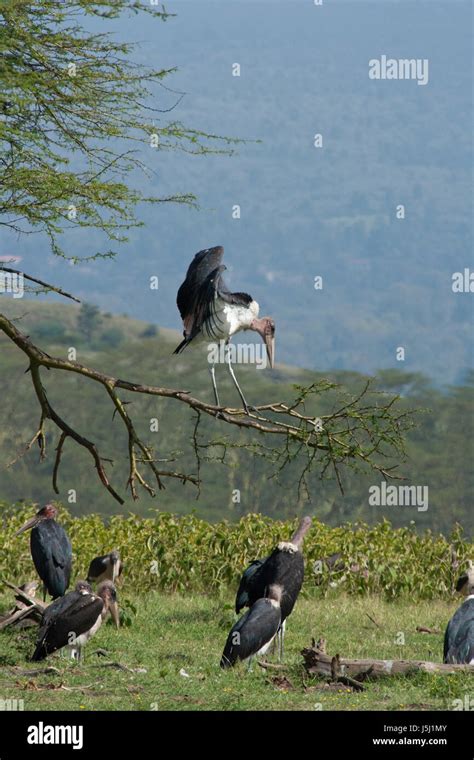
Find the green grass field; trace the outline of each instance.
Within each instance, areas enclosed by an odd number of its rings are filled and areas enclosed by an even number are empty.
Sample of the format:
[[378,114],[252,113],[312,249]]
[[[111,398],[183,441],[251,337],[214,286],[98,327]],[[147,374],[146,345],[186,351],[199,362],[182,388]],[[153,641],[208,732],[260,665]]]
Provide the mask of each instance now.
[[[23,699],[24,710],[374,710],[396,710],[453,709],[453,699],[473,698],[474,685],[471,674],[441,675],[419,674],[407,677],[392,677],[368,683],[362,694],[346,690],[337,693],[329,691],[323,680],[316,680],[305,675],[300,652],[315,637],[325,636],[328,653],[349,657],[369,657],[389,659],[419,659],[441,661],[443,630],[459,601],[406,601],[386,602],[374,597],[358,598],[334,595],[325,599],[301,598],[288,622],[284,670],[264,670],[255,663],[250,673],[244,664],[228,672],[221,671],[218,664],[228,631],[234,619],[231,596],[220,597],[165,595],[153,592],[128,601],[125,588],[120,595],[129,624],[116,631],[111,624],[104,625],[87,646],[84,665],[73,664],[56,654],[46,661],[61,672],[35,676],[19,675],[14,668],[33,668],[38,664],[29,662],[37,629],[7,630],[0,633],[0,699]],[[419,634],[415,629],[420,625],[440,630],[441,634]],[[11,598],[5,595],[0,598],[0,610],[11,607]],[[107,662],[120,663],[131,670],[106,666]],[[95,653],[98,648],[106,649],[108,656],[100,656]]]

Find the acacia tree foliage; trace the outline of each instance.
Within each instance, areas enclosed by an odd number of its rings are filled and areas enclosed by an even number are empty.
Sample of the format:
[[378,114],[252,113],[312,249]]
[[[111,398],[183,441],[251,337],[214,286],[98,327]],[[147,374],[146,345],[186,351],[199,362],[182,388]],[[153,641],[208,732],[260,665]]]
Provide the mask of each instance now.
[[[170,14],[156,6],[124,0],[69,0],[65,2],[58,0],[2,0],[0,7],[0,162],[2,169],[0,196],[1,224],[21,232],[41,231],[47,235],[56,254],[66,255],[58,239],[62,230],[76,227],[101,229],[111,241],[125,241],[127,229],[140,223],[135,214],[136,203],[194,203],[192,194],[180,193],[167,197],[148,197],[126,180],[134,169],[146,169],[136,149],[152,139],[158,150],[180,150],[201,153],[223,149],[226,141],[168,119],[169,114],[159,108],[159,89],[173,70],[157,70],[132,62],[133,44],[117,41],[111,34],[86,31],[87,16],[93,15],[111,18],[125,12],[148,12],[158,20],[166,20]],[[90,253],[88,257],[112,255],[110,250]]]
[[[162,22],[170,17],[162,6],[119,0],[38,0],[2,0],[0,7],[0,159],[2,182],[0,189],[0,224],[21,234],[45,233],[55,254],[67,257],[60,242],[61,232],[72,227],[99,229],[112,242],[126,239],[126,230],[141,223],[136,215],[137,203],[195,203],[195,197],[183,191],[168,197],[145,197],[133,183],[137,168],[145,169],[137,149],[152,138],[158,149],[204,153],[230,150],[231,140],[186,127],[159,106],[159,91],[171,70],[155,70],[133,63],[133,46],[104,33],[87,31],[87,17],[113,18],[125,12],[147,12]],[[134,499],[139,485],[153,496],[169,477],[200,485],[200,460],[204,447],[224,449],[234,444],[219,434],[214,440],[202,442],[198,426],[202,415],[210,416],[220,426],[236,425],[250,434],[245,446],[270,460],[276,469],[301,460],[301,481],[316,466],[322,476],[332,472],[341,486],[340,466],[369,467],[390,478],[403,450],[403,433],[411,417],[398,409],[395,397],[370,394],[367,386],[353,398],[342,394],[331,413],[318,416],[317,406],[320,395],[334,389],[331,383],[297,389],[297,397],[290,402],[270,401],[246,415],[243,409],[219,408],[191,396],[186,390],[149,386],[137,381],[123,380],[60,357],[52,357],[23,334],[6,314],[0,314],[0,331],[28,358],[29,373],[39,405],[39,423],[31,440],[25,444],[25,452],[37,443],[42,459],[46,456],[46,426],[54,425],[59,433],[53,469],[53,487],[58,492],[58,472],[64,445],[69,438],[89,452],[101,482],[115,499],[124,501],[112,483],[108,469],[111,463],[100,454],[95,443],[60,416],[50,398],[56,372],[72,372],[101,385],[128,436],[128,485]],[[196,455],[196,470],[193,474],[163,467],[169,461],[161,439],[159,455],[139,437],[124,398],[136,393],[162,397],[184,404],[197,413],[190,429]],[[59,287],[22,273],[36,290],[51,290],[71,298]],[[88,252],[84,258],[113,255],[112,249]],[[50,369],[48,390],[43,383],[42,368]],[[3,264],[4,271],[15,272]]]

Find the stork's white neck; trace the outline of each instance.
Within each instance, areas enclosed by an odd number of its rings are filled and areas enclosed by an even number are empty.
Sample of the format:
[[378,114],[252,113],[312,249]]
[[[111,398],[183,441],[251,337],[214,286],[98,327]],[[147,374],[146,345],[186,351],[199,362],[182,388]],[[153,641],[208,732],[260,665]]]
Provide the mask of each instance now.
[[231,336],[240,331],[250,329],[253,320],[257,318],[259,313],[259,304],[255,301],[251,301],[249,305],[245,306],[240,304],[229,304],[225,303],[222,310],[228,325],[228,334]]

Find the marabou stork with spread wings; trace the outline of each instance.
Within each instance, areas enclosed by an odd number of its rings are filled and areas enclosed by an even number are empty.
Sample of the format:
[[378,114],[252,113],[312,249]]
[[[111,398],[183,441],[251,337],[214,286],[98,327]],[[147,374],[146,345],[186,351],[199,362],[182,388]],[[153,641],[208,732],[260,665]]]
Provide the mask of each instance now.
[[[184,281],[178,290],[177,303],[184,325],[184,338],[174,352],[179,353],[190,344],[225,342],[226,348],[232,336],[243,330],[253,330],[261,336],[265,344],[269,363],[272,368],[274,360],[275,324],[272,318],[268,317],[259,318],[259,305],[249,294],[239,292],[231,293],[222,280],[222,274],[226,267],[221,263],[224,252],[223,247],[218,246],[197,252],[189,267]],[[227,350],[227,363],[230,374],[241,399],[245,412],[249,413],[249,407],[235,376],[229,350]],[[213,363],[210,370],[216,405],[220,406]]]

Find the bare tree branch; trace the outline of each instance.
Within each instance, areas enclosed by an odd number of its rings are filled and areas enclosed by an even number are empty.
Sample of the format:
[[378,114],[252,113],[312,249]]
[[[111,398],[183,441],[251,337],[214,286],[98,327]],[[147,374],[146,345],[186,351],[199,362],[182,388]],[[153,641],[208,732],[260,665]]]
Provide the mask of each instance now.
[[[292,404],[277,402],[261,405],[248,414],[241,408],[221,407],[197,399],[185,390],[153,386],[117,378],[76,362],[50,356],[37,346],[4,315],[0,314],[0,330],[28,357],[33,385],[41,410],[41,419],[38,431],[25,449],[24,454],[38,440],[42,459],[45,455],[44,422],[50,419],[61,432],[57,447],[53,473],[53,486],[56,493],[61,456],[65,442],[69,437],[90,453],[101,483],[121,505],[124,501],[111,484],[105,466],[110,460],[103,457],[94,443],[71,427],[54,409],[48,398],[40,376],[41,367],[58,371],[72,372],[97,383],[104,388],[127,432],[128,440],[128,486],[134,499],[138,498],[137,483],[151,496],[155,496],[155,487],[163,490],[165,478],[174,478],[200,487],[201,460],[198,449],[219,445],[225,449],[233,446],[245,448],[272,461],[279,472],[296,460],[303,463],[299,485],[307,490],[306,477],[317,462],[323,477],[330,466],[342,492],[343,486],[339,469],[341,465],[361,465],[378,472],[384,479],[401,477],[393,472],[397,465],[383,463],[388,457],[403,456],[403,430],[411,426],[411,412],[396,408],[396,398],[375,392],[376,402],[367,405],[368,384],[353,398],[347,399],[329,414],[316,417],[306,411],[305,406],[311,398],[337,387],[328,381],[299,389],[298,397]],[[193,409],[197,415],[192,437],[198,475],[158,468],[156,458],[152,447],[141,441],[126,405],[117,392],[121,390],[142,395],[173,399]],[[199,444],[198,430],[202,415],[206,415],[219,425],[229,425],[246,431],[262,433],[266,438],[281,439],[281,445],[268,447],[255,439],[243,444],[225,439]],[[153,486],[144,476],[139,465],[148,467],[154,482]]]
[[4,271],[9,273],[16,274],[22,276],[29,281],[33,282],[42,286],[45,290],[41,292],[54,292],[78,303],[81,303],[80,299],[70,294],[58,287],[50,284],[38,279],[18,270],[6,267],[0,262],[0,271]]

